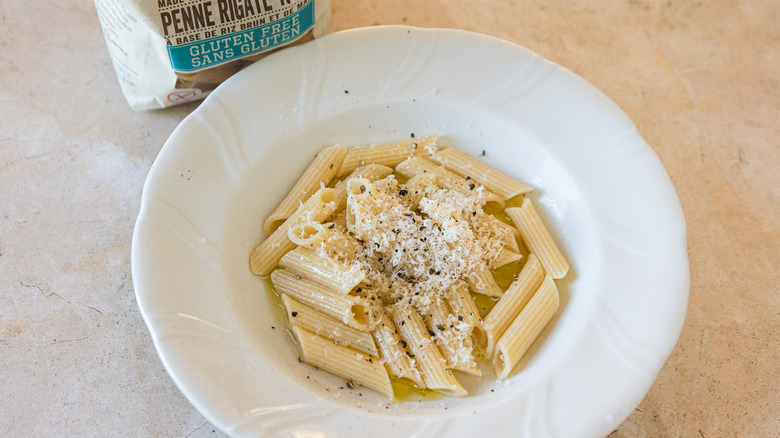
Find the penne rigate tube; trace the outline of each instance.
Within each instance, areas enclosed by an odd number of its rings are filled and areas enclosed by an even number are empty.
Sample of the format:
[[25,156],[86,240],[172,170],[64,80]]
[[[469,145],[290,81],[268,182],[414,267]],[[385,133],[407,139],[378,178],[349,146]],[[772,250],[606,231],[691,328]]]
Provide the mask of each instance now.
[[453,148],[447,148],[439,151],[430,157],[431,160],[444,166],[449,170],[463,177],[467,177],[484,186],[489,190],[505,200],[509,199],[515,196],[531,192],[532,188],[488,166],[458,150]]
[[416,365],[416,361],[408,350],[406,341],[402,340],[398,330],[385,309],[383,309],[380,318],[379,323],[372,333],[377,346],[381,354],[382,359],[390,375],[394,377],[410,379],[419,388],[426,388],[421,374]]
[[364,165],[371,164],[378,164],[386,166],[395,166],[411,156],[421,155],[422,156],[429,156],[435,152],[438,135],[432,135],[427,137],[397,142],[385,143],[376,145],[362,146],[355,147],[350,149],[345,157],[341,168],[336,176],[340,178],[347,175],[357,168]]
[[550,321],[551,321],[559,306],[559,295],[553,279],[548,274],[539,288],[527,304],[499,340],[497,344],[497,353],[494,363],[500,380],[506,379],[510,373]]
[[264,221],[263,230],[266,235],[270,235],[273,231],[295,212],[301,202],[305,202],[314,193],[324,185],[329,184],[340,168],[347,151],[345,147],[336,145],[324,149],[317,154],[312,162],[287,195],[268,218]]
[[419,210],[419,201],[423,198],[426,187],[437,184],[437,178],[435,174],[424,173],[414,176],[408,180],[403,186],[407,191],[406,195],[402,197],[402,201],[409,210]]
[[492,297],[499,297],[503,295],[503,292],[495,280],[487,265],[485,264],[465,278],[469,288],[472,292]]
[[354,258],[361,244],[357,240],[350,236],[334,229],[333,225],[330,228],[318,222],[307,222],[291,226],[288,230],[288,237],[292,242],[301,247],[311,250],[323,249],[328,256],[342,260]]
[[525,198],[520,207],[512,207],[505,210],[506,214],[512,221],[518,229],[524,242],[532,253],[536,254],[545,270],[552,278],[557,279],[563,278],[568,271],[569,265],[541,220],[530,198]]
[[292,298],[283,293],[281,297],[291,326],[297,326],[334,341],[339,344],[350,347],[375,357],[380,357],[371,334],[348,326],[319,311]]
[[357,264],[348,265],[330,257],[322,257],[314,251],[298,247],[285,254],[281,259],[278,266],[300,275],[307,279],[314,281],[342,294],[350,293],[365,278],[366,274]]
[[487,337],[484,326],[484,322],[480,316],[478,308],[467,287],[459,287],[446,296],[449,305],[457,319],[463,318],[463,320],[469,323],[473,328],[472,335],[477,344],[484,347]]
[[423,157],[412,157],[398,164],[395,171],[407,178],[411,178],[424,173],[431,173],[436,175],[439,184],[448,189],[458,191],[465,194],[469,194],[476,190],[480,195],[481,199],[488,203],[494,203],[499,207],[503,208],[505,204],[504,200],[488,190],[484,187],[466,179]]
[[328,218],[328,221],[341,229],[347,229],[347,213],[345,209],[341,211],[335,212],[332,216]]
[[358,384],[375,391],[388,398],[394,396],[390,380],[386,370],[379,360],[347,347],[337,345],[333,341],[313,333],[305,329],[293,326],[291,330],[298,343],[302,361],[311,365],[347,379],[347,386]]
[[507,264],[512,263],[518,261],[522,259],[522,255],[518,253],[512,251],[505,247],[498,252],[497,256],[490,259],[489,264],[489,268],[493,270],[497,269]]
[[484,224],[480,224],[477,226],[483,226],[487,227],[493,231],[497,237],[497,238],[501,240],[505,247],[514,252],[521,252],[517,240],[520,236],[519,231],[511,225],[501,221],[489,214],[478,215],[479,220],[484,221]]
[[501,298],[491,310],[484,319],[484,324],[487,335],[486,355],[490,358],[494,357],[496,344],[500,338],[526,305],[531,297],[541,284],[544,278],[544,271],[537,257],[531,253],[519,275],[514,280]]
[[340,211],[345,208],[347,200],[347,185],[352,178],[361,177],[366,179],[371,182],[384,178],[393,173],[393,169],[383,165],[371,163],[357,168],[345,178],[337,182],[334,188],[337,190],[339,197],[339,201],[337,205],[336,212]]
[[425,319],[430,333],[432,332],[437,345],[446,361],[449,368],[477,376],[482,375],[473,353],[473,344],[471,338],[472,327],[465,321],[459,321],[453,313],[445,300],[434,300],[429,307],[429,313]]
[[404,306],[395,305],[388,308],[393,321],[410,349],[414,355],[427,388],[436,390],[442,394],[456,396],[464,396],[468,393],[455,378],[450,369],[447,368],[445,360],[441,353],[431,338],[421,318],[415,309]]
[[296,245],[289,239],[287,231],[290,227],[302,222],[320,222],[332,214],[336,206],[337,194],[334,189],[326,188],[321,188],[304,203],[268,237],[250,253],[250,268],[254,274],[262,276],[268,275],[277,265],[285,253],[293,249]]
[[397,200],[390,196],[378,190],[371,182],[364,178],[360,177],[355,177],[350,180],[346,186],[346,190],[348,197],[348,204],[346,210],[346,224],[347,228],[356,238],[361,239],[375,232],[381,232],[391,225],[385,221],[381,224],[372,225],[368,220],[372,217],[376,215],[378,204],[397,207],[399,204]]
[[285,269],[276,269],[271,274],[270,278],[275,289],[279,292],[289,295],[293,298],[340,321],[349,326],[362,331],[370,331],[378,322],[377,311],[369,300],[351,295],[341,294],[319,284],[306,279]]

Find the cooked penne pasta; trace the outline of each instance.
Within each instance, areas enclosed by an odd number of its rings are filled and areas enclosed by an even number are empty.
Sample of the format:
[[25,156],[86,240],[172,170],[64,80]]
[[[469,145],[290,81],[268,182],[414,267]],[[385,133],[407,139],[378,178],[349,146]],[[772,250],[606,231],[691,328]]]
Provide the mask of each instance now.
[[336,145],[326,148],[317,154],[312,162],[287,195],[277,207],[275,211],[264,221],[263,231],[268,236],[291,215],[295,212],[300,203],[304,202],[323,185],[328,185],[338,171],[347,152],[345,147]]
[[346,223],[346,218],[347,214],[345,209],[335,213],[329,218],[329,222],[333,224],[340,229],[346,230],[347,226]]
[[269,274],[280,261],[283,255],[294,248],[295,244],[290,241],[287,232],[289,228],[302,222],[320,222],[333,213],[337,199],[336,190],[328,188],[321,188],[304,203],[267,238],[250,253],[250,268],[254,274],[264,276]]
[[299,247],[285,254],[281,259],[278,266],[325,286],[339,293],[347,294],[354,290],[367,274],[356,264],[348,265],[330,257],[322,257],[313,251]]
[[346,209],[346,223],[348,231],[357,238],[363,240],[368,236],[382,232],[392,225],[389,220],[381,223],[374,224],[370,222],[370,218],[374,217],[381,213],[379,204],[383,204],[387,206],[399,207],[400,203],[391,196],[378,190],[371,182],[364,178],[360,177],[355,177],[348,182],[346,190],[348,194],[348,199],[350,203]]
[[401,203],[408,209],[414,211],[419,209],[419,202],[424,197],[426,188],[437,184],[437,179],[436,174],[424,173],[422,174],[416,175],[409,179],[407,181],[403,186],[404,194],[399,196]]
[[569,265],[544,225],[535,209],[531,200],[526,197],[520,207],[512,207],[506,209],[506,213],[519,230],[523,240],[532,253],[536,254],[545,270],[552,278],[557,279],[563,278],[568,271]]
[[485,187],[503,199],[507,200],[515,196],[531,192],[532,188],[500,172],[453,148],[446,148],[432,155],[430,159],[462,177],[466,177]]
[[348,326],[319,311],[292,298],[288,295],[282,294],[282,302],[286,310],[290,325],[300,327],[334,341],[338,344],[350,347],[375,357],[380,357],[371,334]]
[[505,246],[505,247],[514,252],[521,252],[517,240],[520,236],[518,229],[509,224],[501,221],[491,215],[486,214],[480,216],[480,219],[485,222],[485,226],[490,228],[495,237],[501,241]]
[[339,293],[285,269],[276,269],[271,274],[271,282],[278,292],[289,295],[297,300],[338,320],[351,327],[368,332],[377,324],[378,320],[377,310],[370,300],[352,295]]
[[386,166],[394,166],[411,156],[421,155],[428,156],[435,152],[438,135],[432,135],[427,137],[417,139],[366,146],[359,146],[350,149],[346,155],[343,161],[342,167],[336,176],[340,178],[350,173],[357,168],[369,164],[378,164]]
[[393,173],[393,169],[383,165],[370,163],[353,170],[346,178],[338,181],[334,188],[338,191],[339,201],[336,208],[337,213],[345,208],[347,200],[346,186],[353,177],[362,177],[372,182],[384,178]]
[[454,315],[446,301],[442,300],[435,300],[430,306],[426,320],[428,328],[441,352],[449,368],[478,376],[482,375],[473,353],[473,344],[471,338],[472,328],[466,321],[461,321]]
[[464,396],[468,393],[460,384],[446,365],[445,360],[429,335],[419,314],[412,308],[395,305],[388,308],[393,321],[415,357],[427,388],[435,389],[444,394],[455,396]]
[[517,253],[505,247],[497,253],[495,257],[489,260],[489,267],[492,271],[507,264],[512,263],[518,261],[522,259],[522,254]]
[[504,200],[499,197],[485,188],[465,179],[427,159],[422,157],[412,157],[402,162],[396,166],[396,172],[408,178],[425,173],[431,173],[436,175],[438,183],[445,188],[467,194],[469,194],[474,191],[487,203],[493,203],[499,207],[503,208],[505,204]]
[[[250,267],[256,275],[270,275],[273,291],[282,299],[289,326],[299,346],[302,361],[347,379],[349,388],[360,384],[389,397],[394,393],[389,378],[407,380],[417,389],[458,397],[468,395],[453,371],[481,376],[483,361],[491,361],[501,379],[507,377],[556,313],[559,300],[554,279],[566,274],[569,267],[527,198],[522,198],[521,207],[504,208],[507,199],[526,193],[532,189],[454,150],[436,151],[437,135],[420,139],[354,148],[331,147],[321,152],[264,227],[277,228],[250,254]],[[289,212],[290,199],[297,208]]]
[[466,287],[458,287],[447,295],[447,301],[454,314],[458,320],[462,319],[473,327],[472,335],[477,345],[484,347],[487,337],[485,330],[484,324],[474,300],[470,293]]
[[353,259],[361,244],[354,238],[335,229],[335,224],[327,226],[317,222],[307,222],[291,226],[288,230],[288,238],[294,243],[299,246],[313,251],[322,248],[328,256],[333,257],[339,260]]
[[405,378],[411,380],[419,388],[426,388],[421,374],[416,365],[416,361],[408,348],[407,342],[402,339],[395,325],[388,314],[383,308],[378,324],[372,333],[373,337],[380,352],[383,361],[391,376],[399,378]]
[[559,306],[559,295],[553,279],[548,274],[539,288],[527,304],[499,340],[497,344],[497,353],[495,359],[495,365],[499,379],[506,379],[510,373],[553,317]]
[[376,181],[372,181],[376,189],[380,192],[384,194],[392,197],[396,199],[400,204],[400,196],[397,195],[400,190],[400,185],[394,174],[393,176],[384,178]]
[[375,391],[388,398],[393,397],[393,392],[389,377],[386,370],[379,360],[347,347],[341,346],[326,338],[315,334],[300,327],[293,326],[291,330],[298,343],[302,361],[311,365],[347,379],[347,386],[358,384]]
[[498,302],[483,320],[487,335],[486,356],[494,357],[496,343],[522,310],[539,287],[544,278],[544,271],[537,257],[532,253],[528,257],[522,270],[512,283]]
[[377,196],[380,192],[376,190],[374,184],[369,180],[360,176],[357,176],[350,179],[345,186],[345,190],[348,196],[361,196],[366,197],[373,196]]
[[486,263],[477,270],[468,274],[465,279],[469,287],[472,292],[492,297],[499,297],[503,295],[503,292],[495,280]]

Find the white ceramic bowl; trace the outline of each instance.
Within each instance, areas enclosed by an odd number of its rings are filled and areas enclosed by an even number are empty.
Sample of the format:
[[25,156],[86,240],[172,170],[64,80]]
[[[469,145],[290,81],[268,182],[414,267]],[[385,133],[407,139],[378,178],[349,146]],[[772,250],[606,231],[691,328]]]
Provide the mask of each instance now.
[[[148,174],[133,240],[132,273],[139,306],[165,368],[188,399],[210,422],[231,435],[300,437],[495,436],[603,437],[620,424],[642,400],[678,339],[686,311],[689,279],[684,219],[677,196],[659,160],[624,113],[604,95],[573,73],[513,44],[475,33],[391,26],[350,30],[279,52],[237,74],[214,91],[171,135]],[[453,146],[536,188],[533,197],[573,267],[560,286],[562,309],[509,379],[501,384],[466,380],[471,396],[390,405],[369,391],[337,389],[344,382],[301,363],[263,281],[248,271],[248,254],[262,239],[261,224],[321,147],[336,143],[355,145],[409,138],[414,135],[440,134],[442,144]]]

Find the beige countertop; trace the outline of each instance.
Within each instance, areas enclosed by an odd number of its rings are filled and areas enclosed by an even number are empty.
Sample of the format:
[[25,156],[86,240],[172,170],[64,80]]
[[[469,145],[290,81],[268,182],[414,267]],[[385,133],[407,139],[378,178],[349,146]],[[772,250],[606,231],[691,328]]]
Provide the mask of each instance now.
[[[334,30],[384,24],[456,28],[485,33],[520,44],[577,73],[603,91],[625,110],[664,164],[678,192],[686,216],[691,274],[690,304],[680,340],[645,399],[611,437],[780,437],[780,86],[780,4],[776,1],[516,1],[332,1]],[[208,436],[221,434],[188,403],[162,367],[136,305],[130,273],[130,245],[144,178],[167,136],[196,105],[142,113],[133,113],[122,97],[91,1],[27,2],[0,0],[0,307],[0,436]]]

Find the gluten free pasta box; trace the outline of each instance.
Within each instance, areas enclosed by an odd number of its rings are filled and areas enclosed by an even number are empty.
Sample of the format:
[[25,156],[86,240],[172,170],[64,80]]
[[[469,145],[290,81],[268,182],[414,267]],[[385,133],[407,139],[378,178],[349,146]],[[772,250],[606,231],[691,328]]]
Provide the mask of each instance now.
[[94,0],[98,15],[112,61],[123,93],[131,107],[136,110],[163,108],[204,98],[222,82],[243,68],[275,51],[322,36],[330,31],[330,0]]

